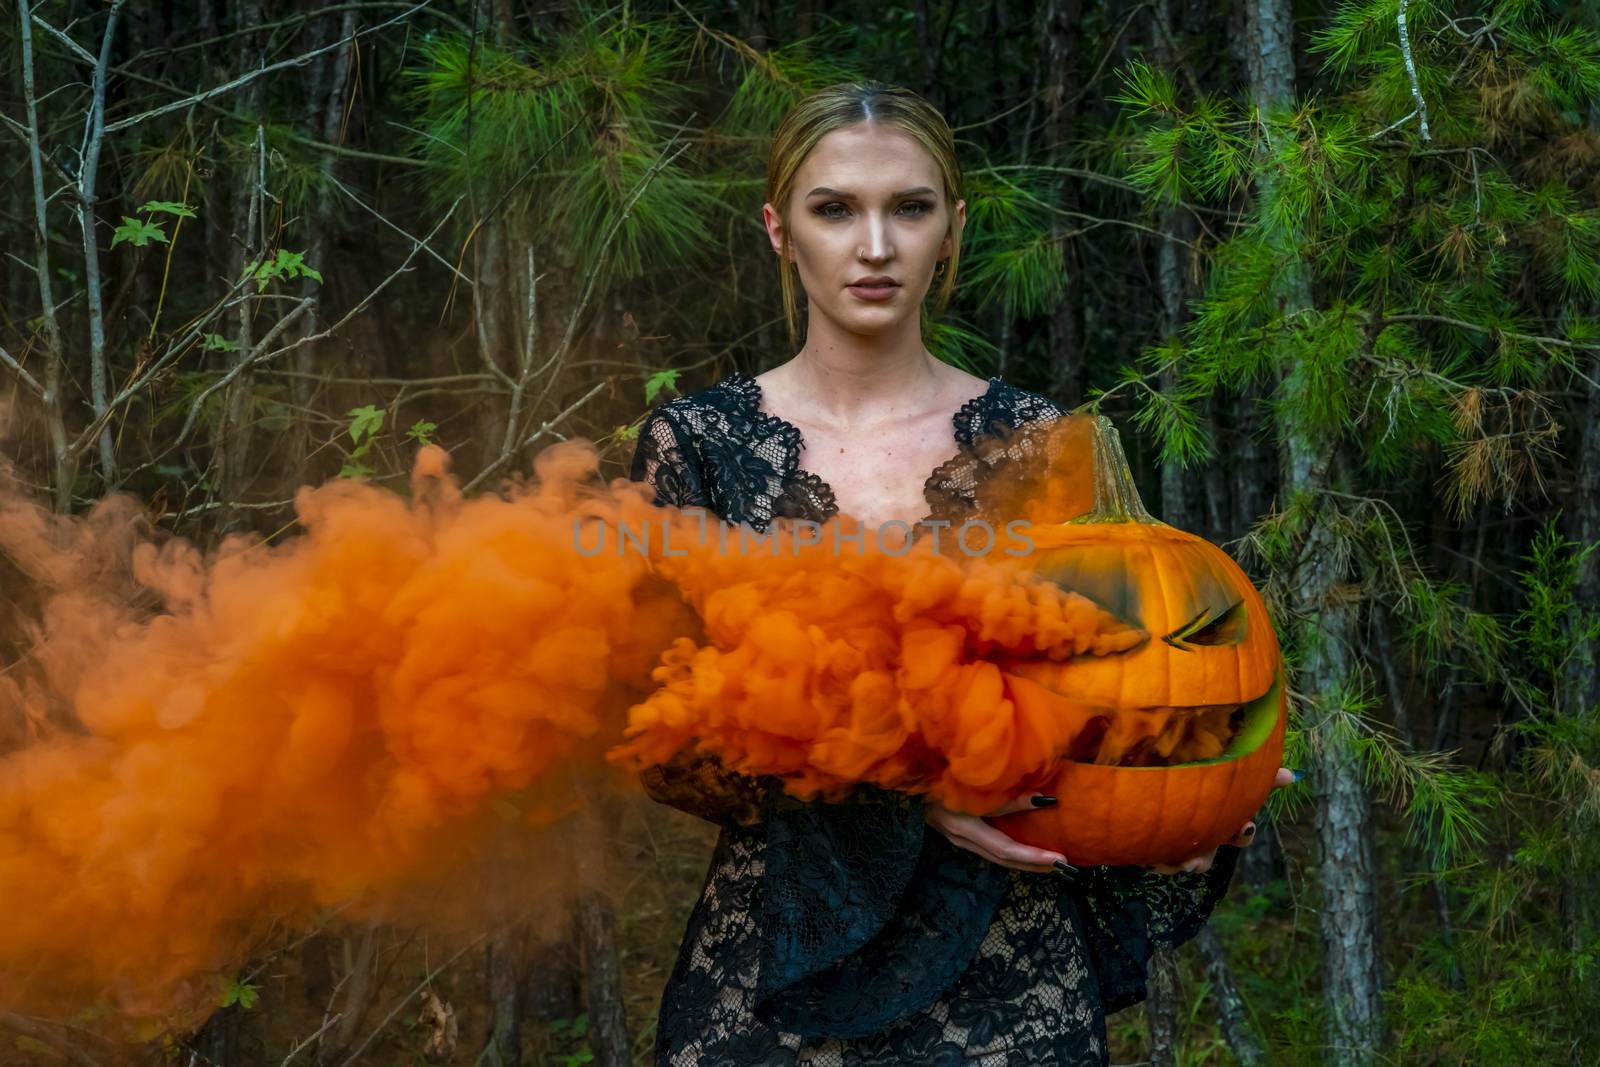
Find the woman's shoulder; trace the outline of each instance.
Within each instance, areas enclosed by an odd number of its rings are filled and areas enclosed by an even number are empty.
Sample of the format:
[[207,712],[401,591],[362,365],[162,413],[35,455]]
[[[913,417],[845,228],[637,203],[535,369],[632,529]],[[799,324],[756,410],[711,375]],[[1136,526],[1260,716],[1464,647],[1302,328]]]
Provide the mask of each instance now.
[[[685,436],[694,440],[712,433],[726,434],[740,423],[757,430],[770,421],[769,429],[780,431],[788,428],[779,420],[762,419],[760,408],[760,386],[751,375],[735,369],[706,386],[664,401],[651,413],[669,421]],[[1042,394],[1014,384],[997,375],[987,378],[987,388],[960,406],[952,418],[958,443],[969,444],[982,437],[1015,429],[1027,424],[1054,419],[1067,413],[1066,409]]]
[[716,427],[725,427],[730,419],[747,417],[759,404],[753,379],[742,371],[732,371],[708,385],[662,402],[653,409],[652,417],[666,418],[687,434],[697,437]]
[[1042,394],[1013,384],[998,376],[991,376],[985,392],[969,401],[956,413],[955,423],[958,442],[969,445],[981,437],[1005,433],[1030,423],[1052,420],[1066,414],[1067,410]]

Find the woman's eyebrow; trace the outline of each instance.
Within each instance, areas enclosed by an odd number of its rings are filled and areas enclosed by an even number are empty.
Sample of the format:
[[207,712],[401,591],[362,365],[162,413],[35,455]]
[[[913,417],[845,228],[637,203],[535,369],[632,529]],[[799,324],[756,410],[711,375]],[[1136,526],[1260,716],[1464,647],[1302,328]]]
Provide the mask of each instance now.
[[[857,199],[855,194],[826,187],[818,187],[811,190],[806,196],[814,196],[823,195],[840,199],[853,200]],[[931,194],[936,191],[926,186],[922,186],[894,192],[890,195],[890,199],[896,199],[910,196]]]

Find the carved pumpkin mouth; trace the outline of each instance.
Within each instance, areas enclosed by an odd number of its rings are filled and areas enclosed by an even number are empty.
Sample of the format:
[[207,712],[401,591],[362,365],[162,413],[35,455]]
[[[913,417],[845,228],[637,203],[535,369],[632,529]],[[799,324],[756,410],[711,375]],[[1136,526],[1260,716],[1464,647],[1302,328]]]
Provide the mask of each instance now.
[[1222,763],[1254,752],[1271,733],[1278,717],[1282,683],[1281,674],[1261,696],[1242,704],[1202,706],[1107,709],[1090,718],[1063,758],[1074,762],[1135,768],[1157,768],[1188,764]]
[[1027,664],[1013,662],[1005,668],[1015,697],[1042,711],[1049,707],[1064,719],[1072,736],[1060,758],[1068,762],[1139,769],[1225,763],[1254,753],[1272,734],[1282,710],[1283,672],[1276,672],[1268,688],[1253,700],[1234,704],[1148,707],[1089,707],[1072,701],[1046,682],[1046,676],[1033,676]]

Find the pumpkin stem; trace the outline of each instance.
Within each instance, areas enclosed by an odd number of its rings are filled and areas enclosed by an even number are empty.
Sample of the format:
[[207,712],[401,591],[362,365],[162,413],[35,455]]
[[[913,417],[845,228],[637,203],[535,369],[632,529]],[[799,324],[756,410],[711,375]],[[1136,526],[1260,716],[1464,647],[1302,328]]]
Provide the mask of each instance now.
[[1116,429],[1109,417],[1096,414],[1093,431],[1095,502],[1092,510],[1072,521],[1079,523],[1093,524],[1127,522],[1161,525],[1143,506]]

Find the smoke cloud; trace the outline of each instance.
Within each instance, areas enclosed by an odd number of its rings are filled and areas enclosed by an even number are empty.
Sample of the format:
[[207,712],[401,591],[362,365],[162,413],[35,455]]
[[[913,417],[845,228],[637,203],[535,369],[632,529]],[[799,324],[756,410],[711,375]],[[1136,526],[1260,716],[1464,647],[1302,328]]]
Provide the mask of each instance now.
[[[49,1015],[94,1006],[119,1017],[193,1026],[214,1007],[218,976],[232,975],[272,927],[308,925],[311,915],[428,882],[516,820],[531,834],[573,812],[575,774],[631,789],[636,770],[695,747],[748,774],[781,774],[797,796],[833,795],[861,781],[932,794],[958,809],[988,811],[1030,787],[1101,713],[1021,685],[987,659],[994,654],[1051,658],[1114,654],[1148,638],[1083,597],[1033,577],[1004,532],[983,556],[934,550],[925,538],[900,551],[837,546],[838,519],[813,538],[786,529],[745,552],[705,517],[652,506],[645,486],[599,480],[598,453],[582,441],[559,444],[537,457],[533,479],[500,495],[463,499],[439,448],[421,449],[406,494],[347,479],[300,491],[295,503],[301,531],[272,546],[235,538],[210,551],[156,533],[133,501],[112,498],[79,518],[54,517],[11,487],[0,491],[0,896],[0,1006]],[[1034,465],[997,452],[975,499],[980,513],[1056,521],[1085,509],[1084,421],[1062,420]]]

